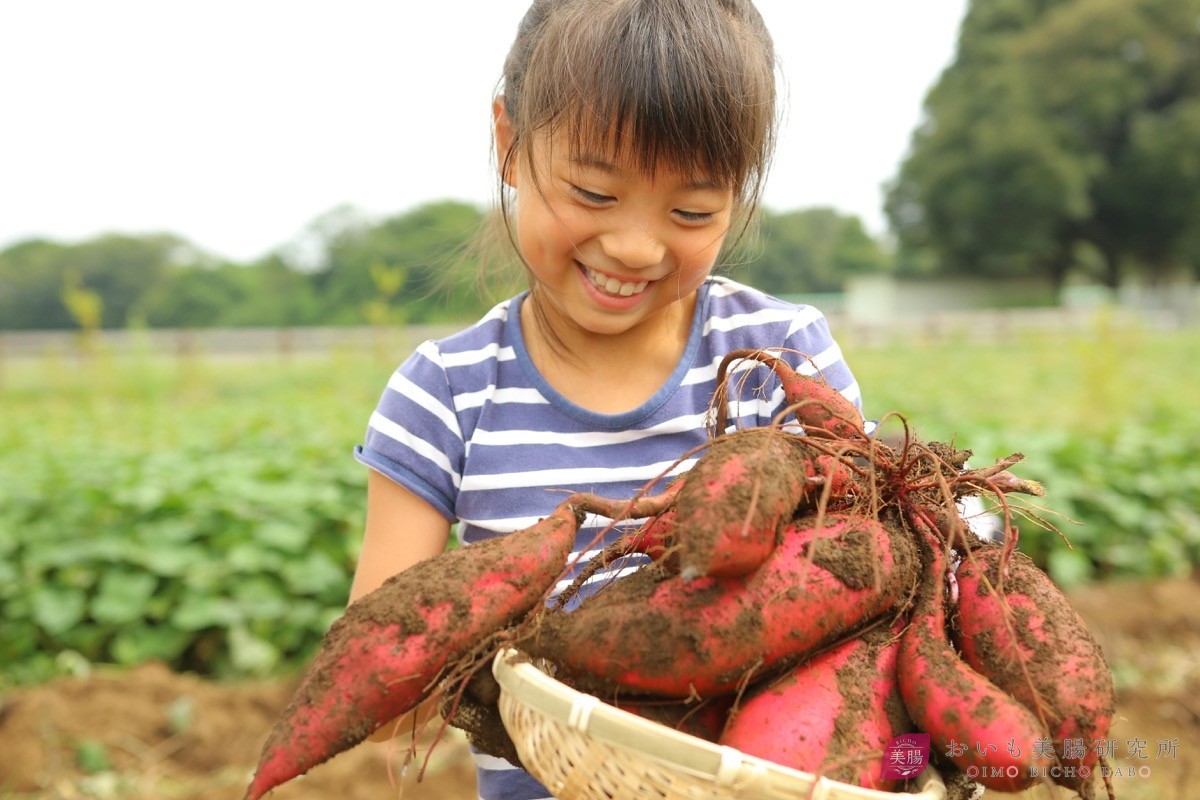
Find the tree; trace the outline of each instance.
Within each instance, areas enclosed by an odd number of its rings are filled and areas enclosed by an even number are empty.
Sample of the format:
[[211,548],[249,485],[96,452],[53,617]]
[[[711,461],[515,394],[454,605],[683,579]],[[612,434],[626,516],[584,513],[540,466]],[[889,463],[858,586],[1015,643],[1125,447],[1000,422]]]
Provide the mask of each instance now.
[[[93,293],[101,311],[100,327],[121,327],[144,316],[144,302],[148,292],[162,280],[175,265],[200,263],[206,256],[179,237],[165,234],[144,236],[108,234],[76,244],[67,245],[43,240],[32,240],[19,243],[0,253],[0,324],[9,329],[72,328],[77,324],[63,297],[77,297],[79,292]],[[63,294],[69,284],[72,293]]]
[[245,301],[245,292],[238,274],[243,268],[223,264],[217,268],[191,267],[174,270],[147,293],[145,304],[145,322],[151,327],[170,327],[190,328],[219,325],[230,308]]
[[313,274],[314,284],[328,310],[329,318],[344,325],[365,322],[364,310],[378,307],[381,295],[380,276],[401,269],[404,279],[387,301],[402,308],[406,320],[414,322],[470,317],[487,309],[488,299],[468,289],[474,278],[471,260],[463,257],[465,245],[476,235],[483,220],[482,212],[467,203],[446,201],[424,205],[404,213],[387,218],[377,224],[345,227],[327,242],[324,264]]
[[780,213],[762,212],[760,252],[747,256],[748,264],[734,269],[745,270],[744,280],[769,293],[788,294],[817,291],[824,292],[841,290],[847,278],[856,275],[886,271],[891,260],[880,244],[867,233],[858,217],[844,215],[831,208],[813,208]]
[[926,99],[924,123],[914,133],[910,153],[888,191],[887,214],[904,248],[935,251],[943,271],[997,276],[1044,275],[1059,285],[1072,270],[1082,270],[1081,247],[1100,254],[1101,274],[1093,275],[1114,288],[1130,267],[1158,279],[1194,261],[1195,229],[1200,219],[1200,0],[973,0],[963,24],[957,56]]
[[31,239],[14,244],[0,253],[0,328],[8,329],[71,328],[74,324],[68,309],[62,302],[62,293],[65,283],[66,270],[61,263],[68,246],[47,240]]

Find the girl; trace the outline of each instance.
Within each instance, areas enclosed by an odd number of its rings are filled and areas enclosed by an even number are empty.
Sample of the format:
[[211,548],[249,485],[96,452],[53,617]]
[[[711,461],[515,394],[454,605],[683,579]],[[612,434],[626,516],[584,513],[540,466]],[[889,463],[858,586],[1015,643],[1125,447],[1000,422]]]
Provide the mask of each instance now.
[[[528,275],[529,290],[498,305],[474,326],[440,341],[425,342],[391,377],[355,456],[370,468],[365,539],[351,595],[356,599],[402,569],[444,551],[454,524],[463,545],[529,526],[574,490],[627,499],[670,467],[680,455],[707,440],[705,424],[721,356],[736,348],[776,347],[801,372],[817,371],[857,404],[859,391],[821,314],[811,307],[791,305],[712,273],[723,247],[743,234],[760,197],[775,132],[775,64],[771,39],[750,0],[535,0],[519,26],[493,110],[501,208],[514,249]],[[501,759],[476,755],[481,800],[531,800],[550,796],[534,779]],[[752,395],[730,398],[730,426],[766,425],[784,405],[782,393],[761,369]],[[576,550],[599,545],[592,540],[608,520],[590,518],[579,533]]]

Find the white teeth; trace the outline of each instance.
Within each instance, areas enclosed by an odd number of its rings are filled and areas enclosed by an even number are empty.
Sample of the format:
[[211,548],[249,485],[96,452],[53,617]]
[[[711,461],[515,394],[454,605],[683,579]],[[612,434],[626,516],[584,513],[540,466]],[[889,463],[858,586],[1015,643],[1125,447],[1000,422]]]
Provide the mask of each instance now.
[[626,297],[643,292],[648,285],[649,281],[631,282],[622,282],[615,278],[603,275],[591,269],[586,269],[586,274],[593,285],[609,294]]

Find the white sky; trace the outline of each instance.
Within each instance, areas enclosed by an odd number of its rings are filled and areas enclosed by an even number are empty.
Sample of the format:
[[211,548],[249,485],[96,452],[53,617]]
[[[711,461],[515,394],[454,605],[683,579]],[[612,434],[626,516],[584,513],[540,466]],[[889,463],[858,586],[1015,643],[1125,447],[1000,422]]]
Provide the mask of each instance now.
[[[323,0],[39,0],[31,2],[0,1],[0,248],[36,234],[73,242],[105,231],[178,233],[203,248],[238,261],[255,259],[292,238],[315,217],[345,202],[376,214],[394,214],[431,199],[454,198],[483,204],[492,198],[489,147],[490,100],[503,58],[529,0]],[[893,176],[919,118],[924,95],[952,56],[967,0],[757,0],[773,34],[792,97],[765,203],[776,211],[825,204],[860,215],[876,234],[884,231],[881,184]]]

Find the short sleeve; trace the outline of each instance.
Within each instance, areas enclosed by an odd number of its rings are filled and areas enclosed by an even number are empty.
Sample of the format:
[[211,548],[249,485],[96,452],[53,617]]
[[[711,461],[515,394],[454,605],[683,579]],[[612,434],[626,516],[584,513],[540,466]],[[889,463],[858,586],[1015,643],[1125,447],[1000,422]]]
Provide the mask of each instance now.
[[[811,306],[798,306],[794,317],[790,323],[780,357],[787,362],[800,374],[819,377],[852,402],[861,412],[862,398],[858,383],[833,336],[825,316],[817,309]],[[771,419],[788,405],[782,389],[776,380],[770,398]]]
[[452,523],[457,521],[455,508],[462,475],[465,447],[460,424],[456,414],[453,395],[436,343],[426,342],[392,374],[369,421],[364,443],[354,449],[356,459],[408,489],[428,502]]
[[801,373],[818,375],[860,409],[863,407],[863,397],[858,388],[858,383],[830,330],[826,316],[812,306],[800,306],[790,329],[787,333],[788,349],[799,353],[808,354],[808,357],[798,357],[793,366]]

